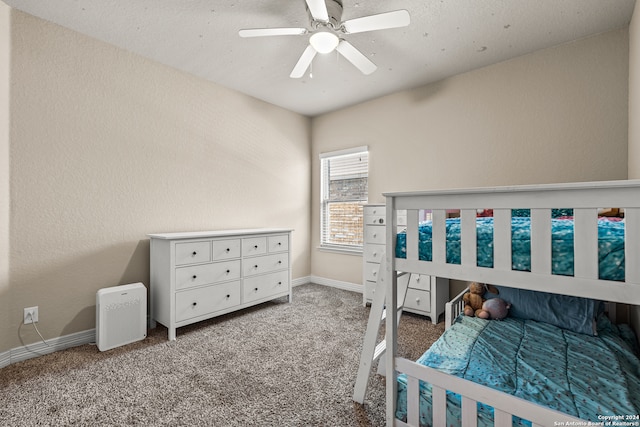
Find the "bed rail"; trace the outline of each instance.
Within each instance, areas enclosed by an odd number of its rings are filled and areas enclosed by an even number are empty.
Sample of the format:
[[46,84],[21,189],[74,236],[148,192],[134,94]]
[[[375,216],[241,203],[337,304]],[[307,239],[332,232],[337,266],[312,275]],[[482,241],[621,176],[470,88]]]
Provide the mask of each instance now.
[[467,290],[466,288],[456,296],[450,301],[445,304],[445,329],[448,329],[455,321],[461,313],[463,313],[465,304],[463,300],[463,297]]
[[565,425],[587,425],[586,421],[562,413],[460,378],[443,373],[439,371],[402,358],[396,358],[396,365],[397,371],[407,374],[407,423],[396,419],[396,426],[419,426],[419,381],[426,381],[432,385],[433,426],[446,426],[446,391],[452,391],[462,396],[462,425],[469,427],[477,426],[477,403],[481,402],[494,407],[494,426],[499,427],[511,427],[513,414],[532,422],[534,427]]
[[[406,258],[392,258],[392,270],[405,271],[467,281],[475,281],[577,296],[587,296],[591,298],[636,305],[640,305],[640,262],[625,262],[625,281],[601,280],[598,276],[598,208],[624,208],[625,260],[640,260],[640,180],[491,188],[485,189],[448,190],[413,193],[385,193],[388,209],[407,211]],[[551,240],[551,211],[558,208],[574,209],[574,276],[552,275]],[[531,209],[531,271],[512,271],[511,208]],[[483,209],[493,209],[493,268],[477,267],[476,212]],[[460,210],[461,234],[461,264],[446,263],[446,222],[447,210]],[[432,261],[420,260],[418,248],[418,224],[419,212],[426,209],[431,211],[433,227],[432,244]],[[395,254],[395,235],[390,232],[391,246],[386,252]]]

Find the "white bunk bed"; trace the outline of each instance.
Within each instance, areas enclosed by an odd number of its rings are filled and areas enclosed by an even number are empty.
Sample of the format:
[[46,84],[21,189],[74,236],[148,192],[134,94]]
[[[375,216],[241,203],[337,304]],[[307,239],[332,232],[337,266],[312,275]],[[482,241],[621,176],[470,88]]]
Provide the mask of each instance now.
[[[640,305],[640,180],[484,188],[414,192],[384,193],[386,198],[387,220],[386,262],[383,273],[387,279],[386,306],[391,312],[386,315],[386,366],[387,426],[419,426],[419,382],[431,383],[434,426],[445,426],[447,390],[461,396],[462,426],[476,426],[477,404],[481,402],[494,408],[494,422],[496,426],[512,426],[512,414],[529,420],[533,426],[581,425],[579,419],[414,362],[397,356],[397,272],[416,273],[465,281],[475,281],[512,287],[635,305]],[[626,263],[623,281],[599,280],[598,261],[598,208],[624,208],[624,256]],[[552,274],[551,238],[551,211],[558,208],[573,209],[574,229],[574,276]],[[512,270],[511,209],[530,209],[530,271]],[[477,210],[493,209],[493,267],[478,267],[476,224]],[[448,210],[460,210],[460,264],[446,262],[446,219]],[[419,213],[424,210],[432,211],[432,261],[421,260],[419,256]],[[407,220],[406,241],[406,258],[396,257],[397,237],[394,220],[399,210],[406,211]],[[397,378],[400,373],[406,374],[407,392],[407,422],[396,419]],[[448,305],[446,324],[451,325],[460,312],[461,304],[458,299]],[[638,414],[618,414],[633,416]]]

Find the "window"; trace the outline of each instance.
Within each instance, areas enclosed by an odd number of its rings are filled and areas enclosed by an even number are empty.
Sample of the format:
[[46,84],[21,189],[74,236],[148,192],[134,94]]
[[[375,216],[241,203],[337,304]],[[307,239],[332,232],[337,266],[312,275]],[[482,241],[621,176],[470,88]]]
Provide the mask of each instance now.
[[332,249],[356,251],[361,251],[363,244],[363,205],[367,203],[368,197],[368,147],[359,147],[353,149],[321,154],[321,247]]

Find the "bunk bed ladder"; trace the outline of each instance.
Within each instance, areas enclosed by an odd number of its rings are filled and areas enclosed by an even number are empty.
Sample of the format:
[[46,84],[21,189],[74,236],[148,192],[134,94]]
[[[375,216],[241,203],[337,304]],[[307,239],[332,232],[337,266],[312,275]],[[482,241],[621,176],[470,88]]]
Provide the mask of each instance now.
[[[379,271],[368,321],[354,391],[353,400],[363,405],[368,384],[368,380],[372,367],[376,360],[380,359],[378,370],[378,372],[384,374],[384,365],[380,365],[385,362],[381,356],[385,353],[386,343],[384,339],[377,343],[377,339],[379,334],[381,324],[385,321],[386,317],[385,301],[386,297],[386,283],[384,280],[385,275],[383,273],[386,263],[383,255]],[[410,277],[409,273],[401,273],[398,277],[397,285],[398,289],[398,302],[397,321],[399,323]]]

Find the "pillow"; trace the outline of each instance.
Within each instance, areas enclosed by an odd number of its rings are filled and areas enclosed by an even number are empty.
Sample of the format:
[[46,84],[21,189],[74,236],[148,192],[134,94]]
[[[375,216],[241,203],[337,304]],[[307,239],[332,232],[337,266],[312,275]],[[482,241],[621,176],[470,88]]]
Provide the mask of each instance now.
[[600,301],[585,298],[521,289],[498,286],[499,295],[486,292],[485,299],[500,297],[512,305],[508,316],[524,319],[529,319],[548,323],[561,328],[588,335],[597,335],[596,320],[601,305]]

